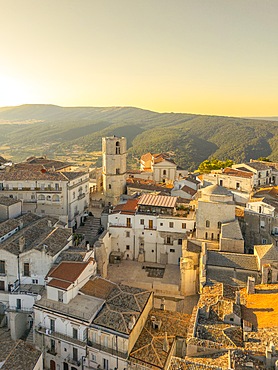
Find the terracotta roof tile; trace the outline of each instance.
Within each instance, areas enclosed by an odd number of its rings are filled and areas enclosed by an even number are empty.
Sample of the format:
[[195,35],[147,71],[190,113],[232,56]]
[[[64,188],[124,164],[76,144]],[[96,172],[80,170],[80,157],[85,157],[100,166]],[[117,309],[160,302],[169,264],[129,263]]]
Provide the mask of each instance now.
[[67,290],[67,288],[73,283],[66,281],[64,281],[56,279],[52,279],[47,285],[48,286],[58,288],[65,290]]
[[73,283],[81,274],[85,269],[88,266],[89,262],[74,262],[62,261],[48,276],[53,278],[62,280]]

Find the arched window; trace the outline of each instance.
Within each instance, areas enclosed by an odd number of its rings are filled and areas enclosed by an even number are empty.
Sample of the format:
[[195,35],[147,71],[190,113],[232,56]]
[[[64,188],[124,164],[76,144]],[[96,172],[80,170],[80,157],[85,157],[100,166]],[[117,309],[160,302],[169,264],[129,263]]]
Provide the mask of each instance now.
[[45,196],[41,194],[38,195],[38,200],[45,200]]
[[213,232],[211,235],[211,240],[213,240],[214,236]]
[[221,222],[219,220],[218,225],[218,229],[222,228],[221,227]]
[[205,235],[205,239],[208,239],[208,233],[206,231]]
[[108,186],[109,190],[110,189],[112,188],[110,183]]
[[52,201],[55,202],[59,202],[60,201],[60,197],[57,195],[53,195]]
[[206,220],[206,227],[210,227],[210,221],[208,220]]
[[167,171],[165,170],[163,170],[163,175],[166,175]]
[[78,191],[79,195],[82,195],[82,191],[83,191],[82,187],[83,186],[79,187]]
[[116,143],[116,154],[120,154],[120,143],[118,140]]

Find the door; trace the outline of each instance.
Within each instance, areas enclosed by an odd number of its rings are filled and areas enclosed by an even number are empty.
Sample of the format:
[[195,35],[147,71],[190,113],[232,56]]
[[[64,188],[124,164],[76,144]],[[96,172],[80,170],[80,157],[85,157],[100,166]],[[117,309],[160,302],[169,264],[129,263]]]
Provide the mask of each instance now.
[[50,370],[56,370],[56,365],[55,361],[51,360],[50,363]]

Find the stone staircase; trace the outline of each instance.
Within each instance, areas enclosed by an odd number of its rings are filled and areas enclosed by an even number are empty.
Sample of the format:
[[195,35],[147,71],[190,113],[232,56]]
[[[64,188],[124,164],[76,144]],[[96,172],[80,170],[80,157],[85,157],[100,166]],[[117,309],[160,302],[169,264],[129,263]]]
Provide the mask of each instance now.
[[91,246],[94,244],[101,232],[101,219],[93,216],[88,216],[85,221],[83,226],[80,226],[76,231],[76,233],[84,234],[85,236],[85,240],[88,241]]

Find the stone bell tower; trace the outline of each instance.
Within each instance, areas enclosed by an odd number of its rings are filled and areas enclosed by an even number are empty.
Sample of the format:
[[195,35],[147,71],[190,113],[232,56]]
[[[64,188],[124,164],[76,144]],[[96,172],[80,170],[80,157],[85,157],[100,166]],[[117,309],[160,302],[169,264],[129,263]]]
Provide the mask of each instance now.
[[105,199],[105,205],[115,205],[119,202],[121,194],[125,193],[126,187],[126,160],[127,152],[126,137],[121,137],[111,136],[113,137],[108,137],[102,138],[102,162],[103,184],[103,188]]

